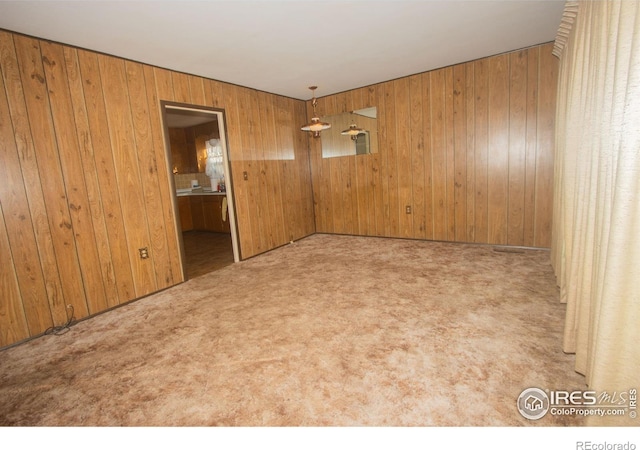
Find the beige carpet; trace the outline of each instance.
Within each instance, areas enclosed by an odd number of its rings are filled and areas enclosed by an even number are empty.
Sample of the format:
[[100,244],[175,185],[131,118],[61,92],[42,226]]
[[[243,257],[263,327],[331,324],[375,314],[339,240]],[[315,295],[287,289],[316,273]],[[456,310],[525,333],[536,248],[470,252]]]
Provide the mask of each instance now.
[[573,371],[573,357],[560,351],[564,313],[546,251],[497,252],[486,246],[343,236],[315,235],[298,242],[195,279],[165,291],[79,323],[63,336],[46,336],[0,352],[0,425],[253,426],[525,426],[580,425],[579,418],[547,416],[536,422],[525,420],[516,410],[516,399],[523,389],[534,386],[546,389],[581,389],[585,380]]

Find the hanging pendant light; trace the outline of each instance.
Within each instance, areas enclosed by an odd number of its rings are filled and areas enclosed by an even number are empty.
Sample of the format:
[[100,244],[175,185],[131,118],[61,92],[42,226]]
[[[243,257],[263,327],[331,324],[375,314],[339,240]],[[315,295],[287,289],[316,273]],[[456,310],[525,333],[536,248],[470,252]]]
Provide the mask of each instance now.
[[308,131],[313,133],[313,137],[316,138],[320,136],[320,131],[331,128],[331,124],[321,121],[316,112],[317,99],[315,97],[315,89],[317,89],[317,86],[310,86],[309,88],[313,94],[312,98],[313,116],[311,122],[301,128],[302,131]]
[[340,135],[346,135],[350,136],[353,141],[357,140],[357,136],[360,134],[365,132],[365,130],[361,128],[357,127],[356,123],[352,123],[348,129],[342,131]]

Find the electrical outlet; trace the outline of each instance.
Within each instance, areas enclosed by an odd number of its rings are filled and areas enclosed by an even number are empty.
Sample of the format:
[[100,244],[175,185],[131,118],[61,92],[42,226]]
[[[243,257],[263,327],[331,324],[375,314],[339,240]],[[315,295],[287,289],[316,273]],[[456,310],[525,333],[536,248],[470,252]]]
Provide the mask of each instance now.
[[406,208],[406,214],[410,214],[412,213],[411,206],[407,205]]
[[149,258],[148,249],[149,248],[145,247],[139,249],[140,258],[143,259],[147,259]]

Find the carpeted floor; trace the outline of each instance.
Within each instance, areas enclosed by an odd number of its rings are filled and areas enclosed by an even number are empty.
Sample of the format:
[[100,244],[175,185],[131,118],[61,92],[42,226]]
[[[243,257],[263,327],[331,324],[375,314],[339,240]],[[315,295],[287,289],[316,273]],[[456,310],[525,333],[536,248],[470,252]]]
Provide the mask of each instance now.
[[0,425],[79,426],[530,426],[581,425],[581,418],[548,415],[536,422],[522,418],[515,406],[522,389],[535,386],[545,389],[581,389],[585,380],[573,371],[574,357],[560,351],[565,306],[560,304],[548,252],[541,250],[501,252],[485,246],[317,234],[295,243],[194,279],[165,291],[79,323],[63,336],[46,336],[0,352]]

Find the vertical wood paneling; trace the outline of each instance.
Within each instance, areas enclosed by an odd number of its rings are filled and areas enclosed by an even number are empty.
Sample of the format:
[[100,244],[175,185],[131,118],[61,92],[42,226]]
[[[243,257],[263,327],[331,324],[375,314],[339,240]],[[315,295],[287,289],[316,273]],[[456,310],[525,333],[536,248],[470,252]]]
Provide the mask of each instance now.
[[489,90],[488,79],[488,60],[484,59],[475,62],[474,66],[475,76],[475,96],[476,100],[474,113],[475,119],[474,135],[475,139],[475,195],[474,199],[475,211],[474,215],[475,221],[475,243],[489,243],[488,218],[488,187],[489,169],[488,162],[489,158],[488,139],[489,106],[488,97]]
[[[366,183],[362,187],[366,201],[367,221],[367,235],[377,235],[376,212],[378,202],[379,182],[379,176],[378,151],[370,157],[357,159],[364,161],[364,167]],[[360,107],[368,107],[376,104],[375,99],[375,88],[368,87],[363,90]]]
[[413,226],[413,214],[406,214],[406,207],[413,205],[413,184],[412,161],[410,101],[410,87],[409,78],[405,77],[394,81],[395,119],[395,129],[397,156],[398,210],[396,211],[399,221],[398,235],[401,237],[412,237],[414,233]]
[[[321,140],[310,137],[310,133],[305,133],[307,140],[312,160],[311,168],[313,175],[314,216],[317,218],[316,223],[316,230],[319,232],[331,232],[335,229],[333,219],[333,199],[331,187],[331,182],[330,163],[333,158],[327,159],[322,158]],[[310,101],[307,107],[307,117],[312,117],[313,111]],[[318,104],[322,109],[317,111],[321,114],[325,107],[323,99],[319,99]]]
[[[175,238],[177,234],[175,213],[171,207],[174,195],[169,177],[171,170],[167,165],[168,161],[164,146],[165,144],[163,133],[164,126],[161,116],[160,99],[171,100],[173,99],[159,94],[155,69],[144,64],[143,68],[147,98],[149,107],[148,111],[150,123],[151,143],[151,159],[155,158],[155,169],[158,184],[156,196],[159,192],[162,215],[162,220],[158,211],[153,211],[157,216],[156,227],[165,226],[165,235],[167,250],[167,255],[169,267],[164,272],[172,278],[158,278],[159,288],[167,287],[173,284],[184,281],[182,274],[181,253],[178,242]],[[160,236],[160,229],[156,228],[155,233]],[[165,87],[167,93],[172,91],[169,87]]]
[[159,101],[175,101],[172,76],[169,70],[144,66],[144,67],[147,95],[150,107],[151,123],[156,161],[158,165],[158,179],[162,201],[165,227],[167,227],[167,244],[171,267],[172,282],[177,283],[185,280],[182,264],[182,254],[178,243],[175,238],[177,234],[175,213],[170,206],[175,195],[168,173],[172,171],[172,167],[167,168],[167,157],[165,147],[164,125]]
[[214,100],[212,88],[212,84],[211,80],[205,79],[201,79],[202,83],[203,95],[204,101],[203,105],[209,105],[213,107],[218,107],[219,103],[215,100]]
[[398,172],[398,155],[396,137],[396,117],[395,86],[393,81],[384,84],[385,108],[384,122],[385,136],[380,151],[384,150],[387,155],[387,161],[388,169],[387,173],[388,183],[388,198],[389,236],[400,237],[400,220],[399,187],[398,177],[407,175]]
[[475,242],[475,134],[475,64],[472,62],[466,64],[466,82],[465,86],[466,98],[466,107],[465,111],[466,119],[466,209],[466,221],[467,225],[466,242]]
[[509,62],[508,55],[500,55],[489,59],[489,116],[488,135],[489,167],[490,176],[488,182],[488,220],[489,242],[501,244],[507,244],[508,171],[509,129]]
[[412,197],[410,205],[412,206],[413,230],[413,236],[419,239],[426,239],[426,233],[425,184],[425,160],[424,139],[423,112],[422,79],[421,75],[415,75],[409,78],[410,123],[409,127],[411,143],[411,165],[409,169],[412,175]]
[[30,336],[29,330],[23,307],[20,290],[18,284],[15,263],[11,251],[1,203],[0,204],[0,260],[4,261],[0,270],[0,297],[2,300],[0,303],[0,346],[5,346],[25,339]]
[[257,249],[261,252],[265,251],[275,246],[274,229],[274,225],[271,219],[272,212],[269,203],[268,181],[269,177],[269,170],[267,166],[265,147],[268,143],[264,136],[266,132],[262,124],[263,120],[267,121],[269,119],[260,115],[260,92],[249,92],[249,90],[243,90],[250,107],[249,111],[250,121],[254,130],[249,136],[249,144],[251,151],[251,158],[254,162],[256,181],[253,185],[253,193],[252,198],[254,202],[252,209],[258,211],[259,217],[259,222],[263,230],[254,230],[253,236],[260,236],[260,245]]
[[[224,109],[241,258],[247,258],[315,232],[308,135],[298,129],[306,120],[306,103],[241,87],[0,31],[0,179],[0,254],[3,264],[0,270],[0,347],[43,333],[46,328],[66,322],[72,305],[76,320],[135,299],[183,281],[170,169],[166,159],[161,101],[174,101]],[[358,220],[358,200],[347,193],[342,199],[354,206],[351,222]],[[137,249],[148,247],[149,259],[141,259]],[[355,162],[346,171],[346,178],[351,177]],[[356,101],[350,94],[343,104]]]
[[[330,183],[330,191],[332,211],[332,217],[333,229],[340,233],[347,233],[345,222],[347,215],[344,210],[344,205],[342,199],[343,173],[342,169],[344,165],[342,158],[332,158],[327,161],[329,165]],[[330,105],[325,102],[325,108],[331,108],[331,111],[342,112],[337,103],[336,96],[332,96]],[[312,138],[317,141],[322,138]],[[321,142],[317,142],[319,146]]]
[[[349,157],[354,167],[354,175],[352,188],[354,191],[352,198],[353,217],[355,232],[354,234],[365,235],[369,234],[367,203],[367,186],[367,158],[363,158]],[[350,92],[349,100],[350,102],[348,106],[350,111],[361,108],[362,102],[363,89],[357,89]]]
[[118,294],[117,303],[122,303],[136,298],[132,270],[129,261],[129,252],[125,235],[125,226],[121,212],[121,205],[117,187],[118,183],[113,157],[106,110],[102,88],[102,81],[96,54],[78,49],[78,57],[84,92],[84,96],[87,107],[87,113],[100,193],[100,200],[104,209],[104,215],[108,236],[108,242]]
[[111,255],[108,236],[100,194],[100,188],[95,159],[83,89],[77,53],[76,49],[63,48],[68,83],[75,123],[75,130],[77,136],[89,206],[101,272],[101,276],[106,298],[107,307],[112,307],[119,304],[119,295]]
[[62,45],[44,42],[41,49],[53,122],[59,157],[76,247],[77,257],[79,262],[89,315],[106,309],[108,305],[106,297],[100,261],[96,244],[97,240],[94,231],[85,179],[85,175],[76,132],[77,131],[71,101],[63,49]]
[[151,258],[144,260],[139,257],[139,249],[151,246],[146,209],[133,127],[133,123],[126,77],[125,61],[104,55],[98,56],[101,75],[113,156],[116,171],[121,209],[125,225],[125,233],[128,247],[129,263],[132,268],[136,297],[141,297],[157,290],[156,277]]
[[434,217],[434,233],[433,238],[437,240],[447,240],[447,210],[446,206],[447,196],[447,186],[446,179],[447,171],[445,117],[445,70],[436,70],[431,75],[431,85],[430,89],[432,106],[431,138],[432,158],[432,188]]
[[[244,156],[241,133],[230,133],[228,142],[230,154],[231,172],[235,175],[233,188],[239,237],[239,244],[242,257],[245,258],[257,253],[252,241],[252,222],[257,220],[249,206],[250,185],[253,181],[250,171],[251,164],[250,155]],[[241,129],[248,123],[246,117],[241,116],[241,112],[236,95],[236,87],[231,85],[225,85],[223,89],[224,103],[227,109],[226,118],[228,130]],[[246,171],[247,179],[243,178]]]
[[[297,191],[283,191],[282,205],[293,203],[295,207],[295,212],[284,216],[285,226],[289,226],[285,237],[292,241],[307,236],[315,232],[313,193],[311,181],[308,133],[300,133],[300,123],[306,123],[306,104],[287,98],[280,98],[277,103],[283,103],[290,112],[291,119],[286,123],[284,133],[288,137],[278,147],[286,152],[281,156],[280,185],[283,185],[284,179],[294,178]],[[289,150],[292,143],[293,153]]]
[[[33,248],[19,249],[20,253],[25,250],[24,258],[17,258],[24,266],[36,265],[33,261],[29,262],[29,258],[39,259],[46,290],[47,302],[55,325],[67,321],[61,282],[44,199],[28,116],[19,68],[12,37],[9,33],[0,32],[0,65],[11,118],[3,122],[8,128],[2,132],[9,133],[11,122],[16,148],[20,162],[20,167],[34,234],[37,247],[37,253]],[[12,141],[11,135],[7,134],[2,140],[3,144],[10,146]],[[29,271],[30,277],[37,277],[37,271]],[[31,289],[37,289],[38,282],[34,280]],[[43,315],[45,303],[38,303]],[[13,186],[13,183],[6,182],[4,187]],[[38,291],[37,298],[44,300]],[[28,217],[19,213],[19,217]],[[21,229],[19,233],[26,231]]]
[[432,124],[431,72],[421,74],[422,88],[422,93],[416,92],[416,95],[421,95],[422,103],[422,122],[421,129],[416,132],[423,133],[424,155],[424,207],[425,239],[434,239],[434,205],[433,182],[433,154],[432,149],[433,141]]
[[292,167],[291,160],[295,147],[294,137],[291,132],[291,125],[293,113],[287,99],[281,98],[275,98],[275,104],[273,108],[273,134],[272,164],[277,172],[273,175],[279,180],[284,180],[284,183],[275,182],[270,186],[274,213],[277,214],[276,225],[279,242],[291,241],[296,234],[296,230],[292,228],[293,222],[285,219],[297,213],[295,206],[292,208],[291,202],[284,201],[295,187],[291,185],[295,178],[291,176]]
[[[150,120],[151,115],[147,96],[146,83],[143,65],[126,60],[125,66],[127,85],[132,118],[133,132],[138,165],[140,169],[140,181],[147,215],[149,234],[149,249],[155,274],[156,286],[154,290],[167,288],[173,284],[173,278],[169,251],[167,241],[166,228],[160,185],[158,177],[158,164],[154,150],[153,131]],[[162,174],[166,174],[165,158],[161,158]]]
[[526,149],[526,140],[527,63],[526,51],[510,53],[510,73],[509,144],[508,165],[509,169],[508,178],[508,235],[507,242],[512,245],[524,245],[524,208],[526,177],[525,167]]
[[523,238],[524,245],[529,246],[535,246],[535,204],[536,192],[535,187],[536,175],[537,133],[538,111],[538,83],[539,57],[541,46],[530,49],[527,53],[528,62],[527,71],[526,142],[524,197]]
[[187,74],[175,72],[170,72],[171,74],[174,96],[175,101],[183,103],[192,103],[191,95],[191,91],[189,81],[189,77]]
[[466,104],[466,97],[467,93],[466,86],[466,64],[461,64],[453,67],[453,119],[454,141],[454,178],[453,182],[454,210],[454,240],[463,242],[467,240],[467,228],[466,223],[468,206],[466,193],[468,189],[467,184],[467,132],[466,127],[467,123]]
[[[353,231],[349,234],[357,234],[358,232],[359,221],[358,214],[358,183],[356,158],[353,156],[347,158],[348,166],[344,166],[348,169],[347,177],[347,182],[345,186],[345,191],[343,195],[343,202],[344,200],[350,212],[349,217],[350,224],[349,229]],[[357,96],[358,90],[346,92],[345,95],[345,113],[356,109]]]
[[446,240],[455,241],[455,153],[454,130],[453,84],[453,67],[448,67],[444,69],[445,75],[445,83],[444,87],[445,101],[444,105],[445,109],[444,119],[445,125],[445,148],[444,150],[446,171],[445,180],[446,218]]
[[157,68],[152,68],[153,73],[155,82],[155,87],[158,97],[163,100],[170,101],[176,101],[174,94],[173,82],[171,74],[169,70]]
[[[7,126],[0,128],[0,157],[3,162],[0,166],[0,177],[3,181],[0,190],[0,259],[3,263],[0,269],[0,307],[0,346],[29,337],[29,325],[22,302],[28,303],[32,326],[38,330],[51,324],[51,318],[47,308],[43,308],[42,302],[46,300],[44,280],[38,263],[35,238],[32,228],[28,226],[31,217],[20,169],[20,164],[16,147],[12,137],[12,127]],[[0,124],[10,124],[9,110],[2,77],[0,77]],[[11,247],[18,260],[25,263],[21,266],[15,265]],[[12,212],[5,216],[4,209]],[[9,241],[10,235],[13,241],[12,247]]]
[[[23,36],[14,36],[20,71],[31,136],[33,140],[34,152],[43,193],[49,230],[53,241],[55,251],[56,269],[60,277],[63,295],[62,301],[50,303],[50,313],[55,318],[66,318],[66,305],[73,305],[75,318],[86,317],[89,313],[84,288],[81,281],[82,277],[70,211],[70,205],[67,196],[51,112],[39,41]],[[45,331],[42,326],[32,327],[30,321],[30,330],[35,334]],[[30,304],[25,303],[25,310],[29,319]]]
[[[224,93],[224,88],[225,84],[214,80],[206,80],[205,83],[208,83],[209,87],[208,91],[210,91],[211,99],[211,107],[222,108],[226,107]],[[204,96],[208,99],[208,94]]]
[[389,171],[389,167],[386,148],[387,135],[389,134],[386,124],[386,98],[385,94],[386,84],[383,83],[376,86],[376,93],[377,101],[375,105],[377,108],[379,157],[377,158],[379,166],[380,192],[381,202],[376,205],[380,208],[376,210],[377,218],[377,228],[379,236],[390,236],[389,203],[389,179],[388,175]]
[[[15,56],[11,39],[7,34],[2,33],[0,38],[11,46],[1,55],[2,61],[8,63],[0,77],[0,124],[5,125],[0,128],[0,179],[3,180],[0,186],[0,210],[4,211],[1,218],[2,259],[3,263],[0,272],[3,284],[2,295],[6,295],[6,304],[2,306],[3,325],[8,327],[1,332],[0,339],[7,344],[13,338],[22,339],[32,330],[44,330],[53,323],[45,290],[45,279],[39,262],[36,238],[31,224],[33,219],[29,207],[27,185],[21,172],[21,163],[18,145],[25,146],[25,136],[16,128],[15,136],[23,139],[15,142],[10,107],[5,88],[5,80],[21,84],[18,78]],[[13,266],[9,263],[17,260],[22,264]],[[15,118],[22,116],[15,113]],[[35,169],[30,167],[31,173]]]
[[[286,235],[284,225],[285,224],[282,203],[282,198],[281,187],[278,181],[282,178],[280,171],[281,171],[280,157],[278,149],[282,146],[278,144],[277,134],[278,130],[276,118],[276,102],[271,94],[259,92],[257,97],[259,106],[258,112],[262,120],[261,126],[263,141],[263,154],[265,171],[264,188],[266,200],[270,214],[271,235],[270,246],[272,248],[283,242],[288,242]],[[294,146],[290,141],[284,145]]]
[[190,103],[196,105],[205,105],[209,104],[206,100],[205,95],[204,82],[202,78],[197,76],[187,75],[189,87],[190,96]]
[[248,90],[239,87],[235,87],[235,92],[237,100],[237,106],[240,113],[240,121],[248,127],[249,132],[241,136],[244,166],[248,173],[247,206],[252,213],[251,228],[250,236],[252,236],[251,243],[255,253],[261,253],[266,250],[268,231],[267,229],[264,234],[260,232],[261,224],[265,219],[266,206],[260,200],[260,189],[261,177],[258,157],[256,151],[261,135],[256,135],[255,130],[260,128],[255,122],[253,113],[250,94]]
[[[369,91],[378,93],[369,105],[378,107],[379,154],[322,159],[316,149],[319,145],[312,143],[312,169],[317,231],[510,245],[549,246],[553,142],[553,112],[557,60],[552,59],[550,43],[519,51],[478,60],[370,86]],[[325,115],[339,114],[359,92],[351,91],[318,99]],[[363,178],[375,197],[373,208],[360,201],[365,194],[360,187]],[[355,180],[358,189],[349,189],[349,183]],[[373,227],[364,227],[365,215]],[[406,206],[412,206],[412,215],[406,214]]]

